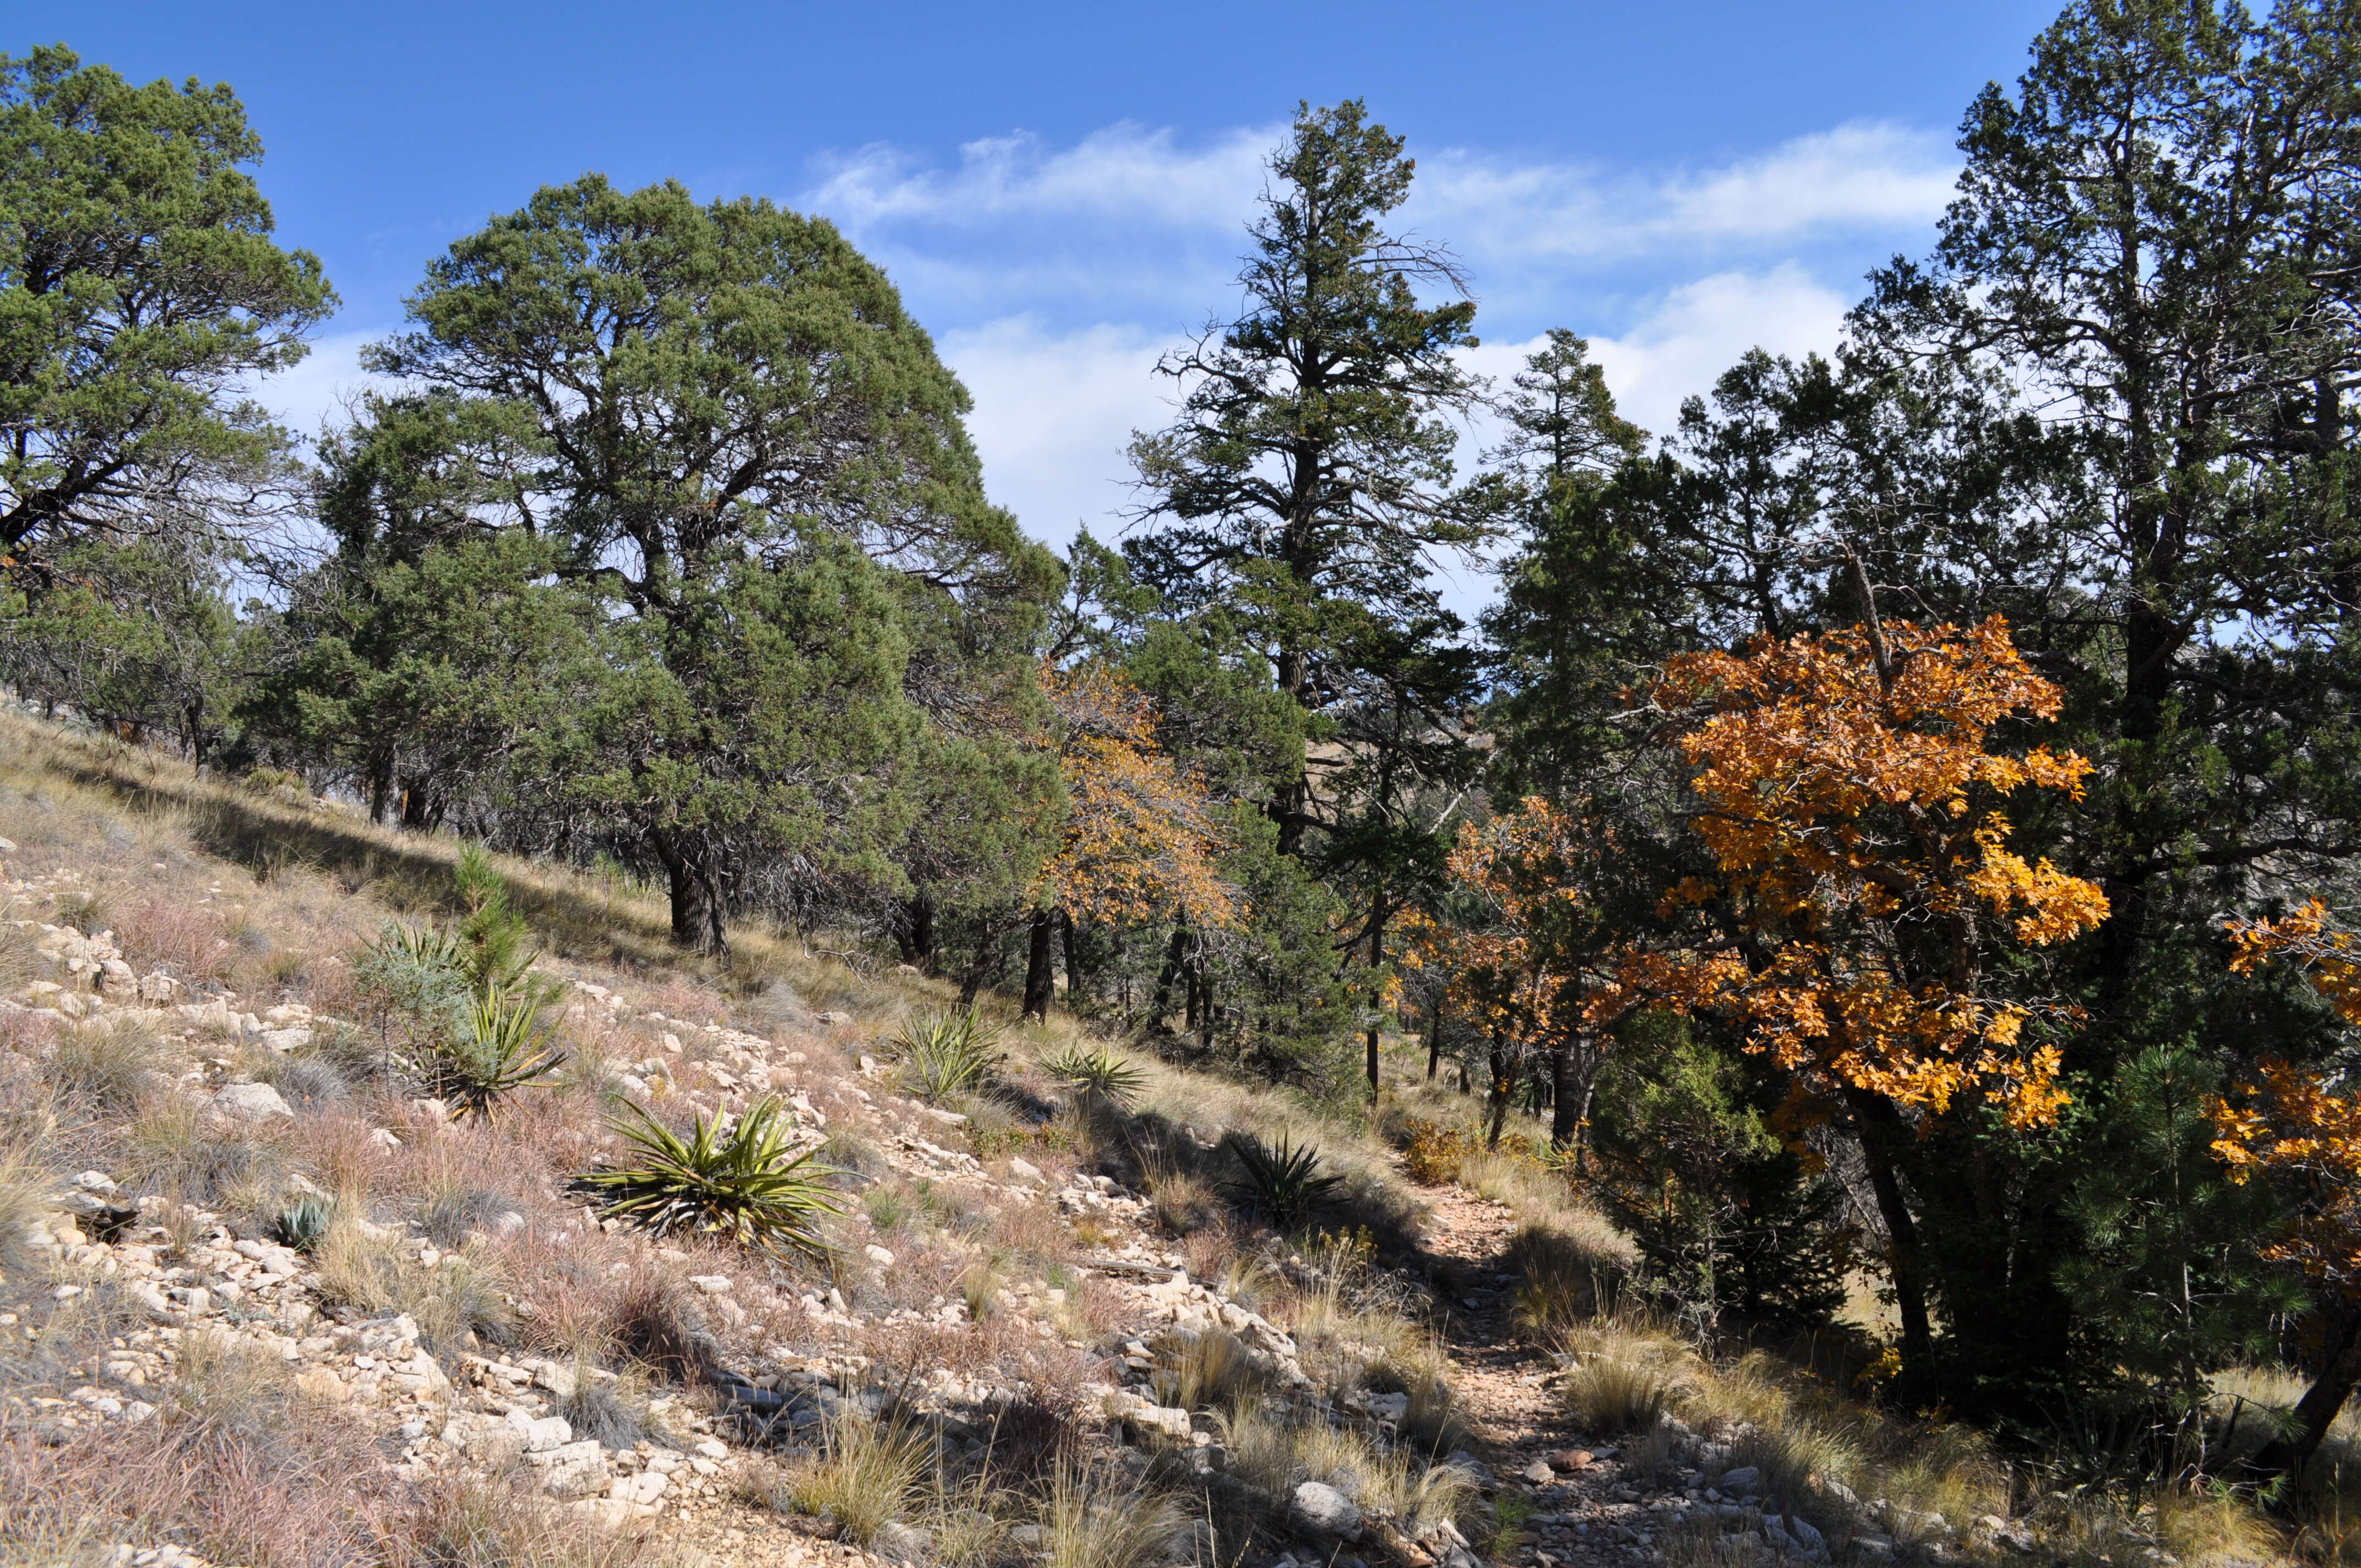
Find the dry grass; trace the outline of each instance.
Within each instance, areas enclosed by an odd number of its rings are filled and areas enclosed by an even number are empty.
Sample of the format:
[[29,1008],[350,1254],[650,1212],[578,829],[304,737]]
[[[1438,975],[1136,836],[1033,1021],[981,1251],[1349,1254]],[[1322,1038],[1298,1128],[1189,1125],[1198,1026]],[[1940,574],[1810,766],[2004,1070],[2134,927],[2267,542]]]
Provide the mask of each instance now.
[[1164,1561],[1186,1521],[1175,1499],[1150,1493],[1108,1470],[1071,1460],[1060,1464],[1039,1514],[1042,1568],[1149,1568]]
[[455,1353],[474,1343],[474,1335],[504,1328],[510,1318],[500,1273],[489,1258],[473,1248],[444,1254],[431,1268],[419,1263],[415,1249],[401,1233],[374,1229],[350,1212],[338,1212],[313,1252],[319,1291],[324,1300],[372,1313],[406,1313],[417,1322],[423,1343],[438,1353]]
[[49,1080],[60,1093],[86,1101],[104,1113],[126,1113],[160,1082],[167,1057],[162,1042],[151,1024],[135,1014],[111,1014],[80,1023],[60,1033],[45,1068]]
[[848,1411],[829,1421],[825,1427],[821,1452],[791,1477],[787,1486],[795,1508],[832,1522],[845,1539],[864,1547],[873,1542],[888,1524],[906,1518],[914,1508],[933,1457],[931,1447],[921,1433],[906,1424],[863,1419]]
[[501,1476],[450,1476],[430,1481],[378,1545],[387,1568],[650,1568],[660,1562],[677,1561],[650,1530],[609,1531],[588,1529],[544,1497],[526,1492]]
[[177,1539],[214,1561],[272,1568],[344,1568],[370,1560],[373,1512],[393,1491],[368,1438],[348,1421],[299,1396],[276,1361],[200,1333],[182,1340],[178,1373],[156,1415],[138,1424],[116,1421],[88,1427],[52,1445],[11,1419],[0,1418],[0,1555],[47,1563],[44,1553],[79,1543]]

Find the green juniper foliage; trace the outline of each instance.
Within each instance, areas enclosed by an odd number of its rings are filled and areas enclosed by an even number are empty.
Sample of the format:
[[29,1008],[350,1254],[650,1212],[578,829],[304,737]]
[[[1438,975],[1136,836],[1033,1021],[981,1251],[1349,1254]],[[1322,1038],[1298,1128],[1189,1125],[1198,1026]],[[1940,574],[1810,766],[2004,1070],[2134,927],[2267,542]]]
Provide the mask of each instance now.
[[[2070,0],[2014,82],[1979,93],[1960,126],[1959,185],[1925,253],[1879,269],[1828,355],[1743,354],[1652,439],[1625,419],[1579,335],[1550,331],[1500,386],[1469,374],[1476,308],[1450,253],[1400,228],[1417,171],[1408,141],[1355,101],[1298,110],[1247,228],[1239,310],[1164,363],[1174,418],[1134,439],[1138,509],[1120,550],[1082,533],[1062,567],[987,498],[963,390],[882,270],[821,218],[591,176],[530,193],[436,257],[369,367],[384,375],[308,461],[237,389],[293,363],[335,300],[313,258],[279,247],[254,170],[261,144],[228,87],[133,83],[59,47],[0,60],[0,662],[17,699],[299,801],[466,842],[440,926],[390,926],[350,969],[369,1037],[333,1043],[484,1114],[555,1069],[555,982],[533,969],[533,904],[496,874],[495,853],[542,857],[665,888],[684,962],[718,960],[738,919],[771,918],[873,972],[895,958],[965,993],[897,1043],[906,1089],[942,1102],[989,1084],[998,996],[1046,1014],[1062,966],[1062,1007],[1132,1051],[1231,1072],[1328,1113],[1389,1091],[1405,1070],[1488,1090],[1502,1158],[1510,1118],[1638,1243],[1653,1303],[1706,1332],[1824,1334],[1853,1279],[1888,1294],[1905,1330],[1893,1399],[2010,1433],[2136,1431],[2140,1460],[2191,1484],[2220,1464],[2205,1404],[2223,1370],[2257,1357],[2300,1358],[2313,1379],[2301,1415],[2252,1456],[2256,1477],[2301,1473],[2361,1377],[2361,1295],[2301,1272],[2280,1243],[2327,1189],[2228,1179],[2215,1115],[2272,1058],[2345,1093],[2356,1037],[2295,967],[2235,972],[2222,922],[2324,898],[2338,930],[2361,925],[2361,538],[2350,505],[2361,381],[2361,12],[2344,1]],[[2002,718],[1991,744],[2087,757],[2086,786],[2011,798],[2011,845],[2104,891],[2105,920],[2086,937],[1993,960],[1974,986],[2062,1054],[2055,1124],[2015,1127],[1980,1089],[1909,1108],[1768,1060],[1743,1017],[1564,1008],[1525,1038],[1455,992],[1451,943],[1499,916],[1448,865],[1458,834],[1540,795],[1584,846],[1529,936],[1582,1000],[1683,928],[1758,967],[1772,958],[1705,846],[1688,766],[1649,695],[1675,656],[1899,620],[1969,626],[1994,616],[2062,701],[2056,721]],[[1209,928],[1175,907],[1075,917],[1040,892],[1069,806],[1038,673],[1094,661],[1140,692],[1159,758],[1202,793],[1239,920]],[[831,1202],[773,1102],[683,1135],[631,1110],[628,1166],[585,1178],[633,1223],[808,1249]],[[1309,1146],[1233,1141],[1231,1196],[1298,1232],[1343,1190]],[[69,1035],[46,1070],[115,1104],[148,1091],[145,1046],[109,1028]],[[1083,1102],[1119,1110],[1144,1084],[1111,1049],[1075,1047],[1043,1064]],[[1495,563],[1499,593],[1472,628],[1446,608],[1438,565]],[[1480,407],[1505,436],[1471,460],[1458,435]],[[257,523],[291,513],[313,548],[289,554]],[[103,929],[113,902],[53,915]]]

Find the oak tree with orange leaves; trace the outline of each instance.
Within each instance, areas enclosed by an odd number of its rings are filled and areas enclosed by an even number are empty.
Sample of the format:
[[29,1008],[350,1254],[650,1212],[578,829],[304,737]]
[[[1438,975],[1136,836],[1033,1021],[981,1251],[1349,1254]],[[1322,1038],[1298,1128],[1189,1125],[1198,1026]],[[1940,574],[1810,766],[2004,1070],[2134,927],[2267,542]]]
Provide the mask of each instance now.
[[[1154,704],[1125,674],[1102,662],[1090,661],[1064,670],[1045,669],[1040,679],[1054,713],[1052,738],[1069,805],[1060,841],[1036,882],[1023,1011],[1035,1017],[1046,1016],[1052,992],[1051,937],[1058,921],[1139,922],[1169,914],[1199,926],[1221,927],[1236,924],[1243,912],[1241,896],[1219,869],[1224,839],[1202,781],[1180,767],[1156,744]],[[1069,947],[1069,985],[1077,981]]]
[[1999,617],[1971,627],[1871,621],[1847,630],[1752,641],[1742,653],[1702,652],[1673,658],[1654,696],[1693,773],[1694,827],[1717,872],[1673,888],[1667,905],[1689,912],[1691,941],[1661,950],[1631,951],[1587,1004],[1594,1019],[1648,1004],[1718,1015],[1792,1075],[1795,1110],[1839,1120],[1857,1139],[1888,1238],[1906,1367],[1924,1367],[1931,1349],[1927,1274],[1901,1167],[1915,1134],[1927,1120],[1987,1107],[2015,1130],[2050,1124],[2067,1100],[2055,1038],[2073,1016],[1992,982],[1993,959],[2004,951],[2052,946],[2093,928],[2108,908],[2096,884],[2013,851],[2003,801],[2025,789],[2079,795],[2092,765],[2075,752],[1995,745],[1994,728],[2011,719],[2055,718],[2061,694],[2026,663]]
[[[2264,1247],[2264,1257],[2292,1266],[2312,1286],[2316,1376],[2295,1407],[2291,1424],[2259,1449],[2251,1465],[2265,1474],[2301,1473],[2361,1379],[2361,1082],[2341,1063],[2305,1068],[2276,1057],[2264,1058],[2242,1091],[2213,1101],[2213,1148],[2237,1182],[2268,1181],[2290,1200],[2284,1229]],[[2235,972],[2252,974],[2273,963],[2296,964],[2345,1025],[2361,1028],[2361,938],[2329,927],[2327,907],[2316,897],[2280,919],[2228,921]]]
[[1440,970],[1445,979],[1436,1003],[1473,1022],[1484,1039],[1488,1066],[1488,1138],[1498,1144],[1515,1087],[1530,1063],[1545,1058],[1551,1070],[1554,1145],[1575,1145],[1608,1037],[1585,1018],[1585,1006],[1592,990],[1607,978],[1598,966],[1611,948],[1594,888],[1609,863],[1612,836],[1581,804],[1562,807],[1537,795],[1489,822],[1463,824],[1447,866],[1461,898],[1460,916],[1446,926],[1423,919],[1413,926],[1403,960],[1408,968]]

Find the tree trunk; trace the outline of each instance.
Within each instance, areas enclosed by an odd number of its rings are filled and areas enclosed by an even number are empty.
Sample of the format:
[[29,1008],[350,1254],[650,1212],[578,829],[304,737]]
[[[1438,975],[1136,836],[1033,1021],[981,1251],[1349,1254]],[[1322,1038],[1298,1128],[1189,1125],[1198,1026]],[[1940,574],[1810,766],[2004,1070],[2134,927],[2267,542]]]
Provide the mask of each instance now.
[[1039,1022],[1046,1020],[1053,994],[1052,938],[1056,912],[1038,908],[1030,915],[1027,959],[1021,1012],[1025,1017]]
[[2272,1438],[2251,1460],[2251,1469],[2263,1475],[2301,1475],[2361,1377],[2361,1310],[2342,1300],[2330,1310],[2329,1334],[2318,1376],[2295,1406],[2290,1429]]
[[1172,982],[1179,976],[1186,949],[1187,931],[1185,926],[1176,926],[1170,941],[1167,953],[1157,981],[1151,1006],[1150,1019],[1151,1028],[1163,1030],[1170,1005]]
[[716,955],[727,953],[726,914],[710,853],[692,838],[676,838],[660,828],[650,828],[649,840],[668,873],[673,940],[677,944],[697,953]]
[[906,900],[896,938],[904,960],[928,973],[934,972],[938,955],[934,905],[929,894],[922,889]]
[[1496,1038],[1489,1052],[1490,1079],[1488,1146],[1497,1148],[1504,1130],[1505,1119],[1514,1088],[1515,1076],[1503,1044]]
[[1075,924],[1070,912],[1061,909],[1059,916],[1063,959],[1067,981],[1069,1012],[1079,1016],[1082,1011],[1082,979],[1078,952],[1078,938]]
[[1913,1216],[1891,1159],[1892,1139],[1910,1134],[1889,1102],[1871,1091],[1850,1086],[1843,1092],[1853,1115],[1857,1140],[1864,1157],[1865,1169],[1892,1246],[1891,1265],[1902,1329],[1904,1376],[1916,1380],[1928,1376],[1931,1363],[1931,1332],[1922,1260]]
[[1598,1060],[1597,1052],[1582,1050],[1578,1036],[1561,1042],[1553,1052],[1553,1146],[1562,1150],[1577,1146],[1591,1101]]
[[1429,1028],[1429,1057],[1426,1072],[1427,1080],[1432,1083],[1437,1077],[1440,1062],[1444,996],[1438,991],[1430,1009]]
[[369,776],[369,814],[372,826],[385,826],[392,803],[393,790],[393,772],[391,757],[372,760]]

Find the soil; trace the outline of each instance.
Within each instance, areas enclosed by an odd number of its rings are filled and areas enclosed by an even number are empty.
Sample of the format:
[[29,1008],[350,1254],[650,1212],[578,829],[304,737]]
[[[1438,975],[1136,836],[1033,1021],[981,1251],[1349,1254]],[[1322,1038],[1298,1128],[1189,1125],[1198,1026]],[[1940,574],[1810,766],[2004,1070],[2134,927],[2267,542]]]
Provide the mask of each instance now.
[[[1515,1322],[1517,1276],[1510,1271],[1506,1254],[1516,1225],[1510,1210],[1457,1186],[1421,1190],[1432,1207],[1422,1235],[1432,1277],[1449,1295],[1453,1309],[1444,1322],[1444,1341],[1455,1368],[1453,1382],[1462,1416],[1479,1444],[1477,1454],[1497,1473],[1504,1517],[1527,1508],[1521,1539],[1495,1543],[1492,1561],[1535,1563],[1643,1563],[1660,1560],[1653,1543],[1656,1517],[1640,1499],[1617,1496],[1626,1480],[1610,1439],[1583,1431],[1565,1410],[1552,1361],[1521,1340]],[[1575,1469],[1553,1459],[1586,1453],[1594,1457]],[[1541,1482],[1535,1464],[1552,1467],[1552,1479]]]

